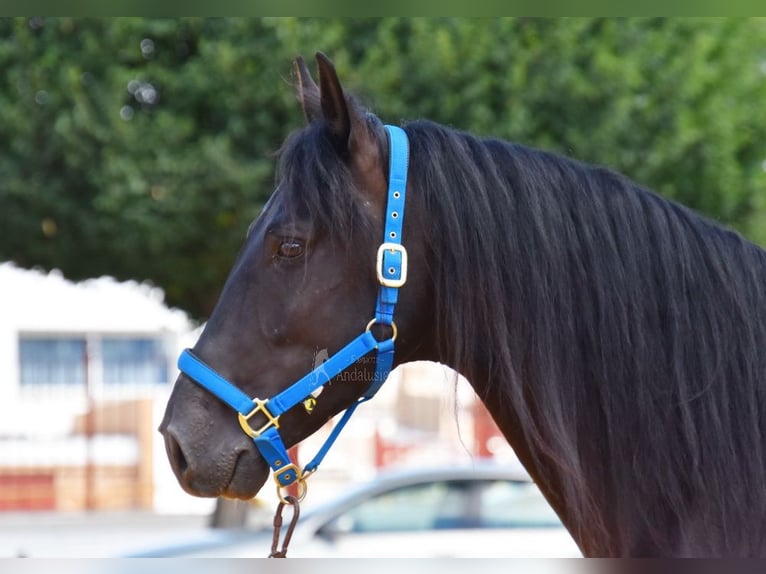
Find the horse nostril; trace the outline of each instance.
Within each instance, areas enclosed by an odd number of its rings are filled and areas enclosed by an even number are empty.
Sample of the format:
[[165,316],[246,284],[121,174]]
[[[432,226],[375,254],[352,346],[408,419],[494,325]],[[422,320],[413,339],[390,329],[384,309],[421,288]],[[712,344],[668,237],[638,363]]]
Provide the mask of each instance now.
[[171,433],[167,433],[165,438],[168,455],[171,465],[179,478],[183,476],[188,471],[188,463],[183,451],[179,443]]

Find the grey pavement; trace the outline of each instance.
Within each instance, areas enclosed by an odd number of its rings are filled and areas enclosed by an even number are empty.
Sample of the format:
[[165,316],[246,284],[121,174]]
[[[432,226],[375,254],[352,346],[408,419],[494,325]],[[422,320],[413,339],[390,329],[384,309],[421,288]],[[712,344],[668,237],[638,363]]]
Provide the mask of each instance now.
[[148,512],[107,512],[75,513],[31,512],[20,513],[12,512],[0,512],[0,557],[93,558],[107,558],[123,556],[147,548],[185,541],[206,531],[209,519],[208,515],[159,515]]

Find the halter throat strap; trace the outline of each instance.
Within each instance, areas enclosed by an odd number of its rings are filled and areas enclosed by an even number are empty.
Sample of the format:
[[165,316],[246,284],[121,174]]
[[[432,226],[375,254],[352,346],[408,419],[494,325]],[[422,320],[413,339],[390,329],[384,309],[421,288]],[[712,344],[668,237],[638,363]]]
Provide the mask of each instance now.
[[[401,128],[385,125],[389,138],[389,178],[383,240],[377,251],[376,274],[380,285],[376,302],[375,315],[363,332],[335,354],[292,385],[269,399],[251,398],[187,349],[182,352],[178,360],[178,368],[191,379],[237,411],[241,427],[253,440],[260,453],[274,472],[279,494],[282,499],[281,488],[299,482],[305,495],[305,478],[315,471],[358,406],[373,397],[388,376],[393,366],[395,338],[397,333],[394,316],[399,290],[407,281],[407,252],[401,242],[404,214],[409,156],[409,143],[405,132]],[[281,415],[306,399],[314,392],[350,366],[372,351],[376,351],[376,366],[373,379],[361,397],[346,410],[315,457],[301,470],[291,460],[279,432]],[[390,325],[392,332],[390,339],[378,341],[370,331],[374,324]],[[263,422],[254,429],[251,425],[251,419],[260,414]]]

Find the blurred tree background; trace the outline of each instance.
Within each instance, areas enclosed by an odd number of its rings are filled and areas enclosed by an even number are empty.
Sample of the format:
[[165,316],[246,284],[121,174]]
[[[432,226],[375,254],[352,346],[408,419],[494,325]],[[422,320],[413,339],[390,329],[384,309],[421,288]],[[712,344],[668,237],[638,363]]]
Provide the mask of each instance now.
[[248,227],[273,189],[274,154],[289,131],[301,127],[302,118],[291,87],[291,62],[298,53],[310,60],[319,48],[334,60],[343,82],[388,123],[423,117],[478,134],[497,136],[611,167],[766,244],[766,22],[762,19],[298,19],[142,19],[0,18],[0,258],[28,267],[59,268],[72,280],[102,275],[150,281],[166,290],[167,301],[202,320],[210,312]]

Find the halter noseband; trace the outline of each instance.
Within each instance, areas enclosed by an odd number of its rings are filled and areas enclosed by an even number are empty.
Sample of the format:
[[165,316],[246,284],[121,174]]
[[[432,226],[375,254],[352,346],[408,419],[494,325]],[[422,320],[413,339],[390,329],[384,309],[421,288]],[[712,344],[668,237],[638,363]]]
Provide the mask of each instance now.
[[[252,437],[256,446],[273,471],[280,497],[282,488],[298,482],[305,495],[305,479],[316,470],[359,404],[372,398],[389,375],[393,365],[394,347],[397,332],[393,317],[398,297],[398,289],[407,281],[407,253],[401,242],[408,168],[409,146],[406,134],[401,128],[385,125],[389,135],[390,169],[383,243],[378,248],[376,263],[377,276],[380,286],[377,298],[375,316],[368,324],[365,331],[328,359],[292,385],[269,399],[250,398],[239,389],[198,358],[188,349],[183,351],[178,360],[178,368],[189,377],[238,412],[239,422],[244,432]],[[374,378],[362,396],[348,408],[335,426],[315,457],[301,471],[290,459],[279,432],[279,419],[282,414],[303,401],[337,375],[373,350],[377,351]],[[392,332],[390,339],[378,341],[371,332],[373,324],[390,325]],[[259,428],[253,429],[249,420],[260,412],[267,419]]]

